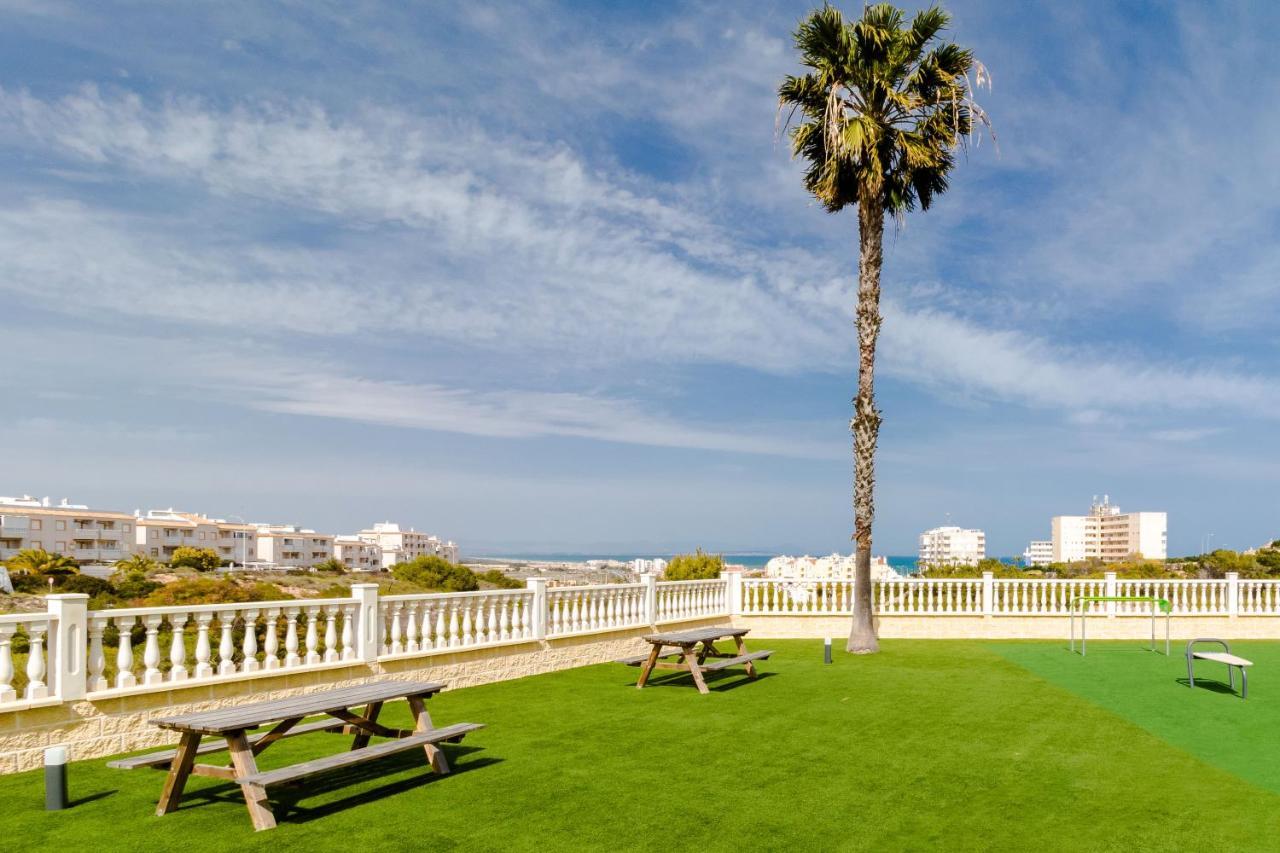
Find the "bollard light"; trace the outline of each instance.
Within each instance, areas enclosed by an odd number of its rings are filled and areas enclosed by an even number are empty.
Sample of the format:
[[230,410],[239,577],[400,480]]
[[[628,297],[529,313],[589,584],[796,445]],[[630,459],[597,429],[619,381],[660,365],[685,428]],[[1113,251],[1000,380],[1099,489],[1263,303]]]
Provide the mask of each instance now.
[[46,789],[46,810],[61,810],[67,808],[68,803],[67,770],[67,747],[59,746],[48,748],[44,751],[45,783]]
[[828,637],[824,639],[824,664],[832,664],[832,639]]

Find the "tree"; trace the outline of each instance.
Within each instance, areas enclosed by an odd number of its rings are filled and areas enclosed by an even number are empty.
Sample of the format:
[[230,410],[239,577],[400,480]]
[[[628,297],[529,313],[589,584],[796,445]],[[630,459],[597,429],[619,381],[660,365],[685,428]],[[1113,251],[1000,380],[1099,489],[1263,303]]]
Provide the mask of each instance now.
[[450,592],[479,590],[479,586],[476,576],[472,571],[464,566],[454,564],[436,555],[429,555],[416,558],[411,561],[394,565],[391,570],[393,577],[397,580],[408,582],[429,589]]
[[918,13],[908,26],[903,12],[886,3],[866,7],[858,21],[848,21],[830,4],[808,14],[793,34],[802,64],[811,70],[800,76],[787,76],[779,89],[780,110],[787,110],[793,155],[807,161],[803,185],[831,214],[852,206],[858,211],[859,267],[856,324],[859,352],[858,385],[851,422],[854,462],[853,514],[856,557],[853,623],[846,650],[865,654],[879,650],[871,610],[870,566],[874,509],[874,461],[881,419],[874,397],[874,363],[881,318],[879,309],[884,215],[900,218],[913,209],[928,210],[935,196],[946,191],[955,151],[970,142],[975,117],[989,128],[985,113],[971,100],[968,74],[975,73],[977,84],[990,83],[984,67],[965,49],[938,39],[951,18],[937,7]]
[[16,555],[8,559],[5,564],[10,573],[17,575],[50,575],[71,574],[79,572],[78,563],[71,557],[61,554],[55,554],[38,549],[23,549]]
[[137,553],[118,561],[114,565],[114,574],[123,577],[134,574],[145,574],[156,571],[161,567],[159,562],[144,553]]
[[706,555],[699,547],[693,555],[685,554],[677,555],[672,558],[663,572],[664,580],[693,580],[717,578],[725,567],[722,555]]
[[202,572],[209,572],[218,569],[221,565],[221,560],[215,550],[197,548],[186,546],[182,546],[175,549],[169,561],[169,566],[177,568],[186,567]]

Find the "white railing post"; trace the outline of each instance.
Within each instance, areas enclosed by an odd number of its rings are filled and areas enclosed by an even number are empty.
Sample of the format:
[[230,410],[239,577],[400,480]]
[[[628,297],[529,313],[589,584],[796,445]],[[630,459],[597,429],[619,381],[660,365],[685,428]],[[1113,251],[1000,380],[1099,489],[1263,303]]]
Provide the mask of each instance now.
[[532,638],[536,640],[545,640],[547,636],[547,629],[549,610],[549,604],[547,594],[547,578],[526,578],[526,587],[533,591],[530,616],[532,620]]
[[982,613],[985,618],[991,618],[994,613],[994,574],[990,571],[984,571],[982,577]]
[[351,591],[355,604],[356,631],[355,636],[355,659],[371,663],[376,662],[379,654],[379,626],[380,620],[378,594],[378,586],[374,584],[352,584]]
[[[1104,596],[1109,597],[1114,597],[1118,595],[1117,577],[1115,572],[1104,572]],[[1114,618],[1117,611],[1116,602],[1109,600],[1106,604],[1106,612],[1107,618]]]
[[51,623],[48,638],[48,648],[49,674],[47,678],[51,694],[65,700],[83,699],[87,691],[87,605],[89,596],[83,593],[54,594],[46,597],[47,607]]
[[657,605],[656,574],[646,572],[640,574],[639,579],[644,588],[643,599],[643,623],[651,626],[656,623]]
[[727,582],[726,595],[726,607],[730,616],[742,615],[742,572],[720,572],[719,578]]
[[1227,572],[1225,576],[1227,583],[1227,613],[1229,618],[1236,618],[1239,612],[1239,576],[1237,572]]

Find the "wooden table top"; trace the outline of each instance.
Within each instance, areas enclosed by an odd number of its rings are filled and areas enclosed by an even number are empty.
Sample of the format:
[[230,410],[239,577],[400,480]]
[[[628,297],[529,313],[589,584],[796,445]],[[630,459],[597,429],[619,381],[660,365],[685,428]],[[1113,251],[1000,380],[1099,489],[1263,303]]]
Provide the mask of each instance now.
[[746,628],[736,628],[732,626],[721,626],[647,635],[642,638],[652,644],[675,645],[680,646],[693,644],[701,642],[708,642],[727,637],[738,637],[746,635],[750,629]]
[[355,706],[413,696],[421,697],[433,695],[445,687],[444,683],[386,680],[350,687],[314,692],[291,698],[250,703],[242,705],[168,717],[155,718],[151,721],[162,728],[206,734],[218,734],[257,727],[266,723],[294,717],[304,717],[342,710]]

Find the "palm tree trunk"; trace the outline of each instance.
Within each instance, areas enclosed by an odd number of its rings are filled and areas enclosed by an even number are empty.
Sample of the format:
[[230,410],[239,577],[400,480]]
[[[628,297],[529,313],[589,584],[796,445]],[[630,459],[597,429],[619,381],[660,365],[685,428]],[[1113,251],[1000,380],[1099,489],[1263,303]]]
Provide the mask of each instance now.
[[856,318],[859,352],[858,388],[851,425],[855,471],[853,496],[855,559],[853,622],[846,648],[848,652],[864,654],[877,652],[879,647],[872,615],[872,593],[870,573],[874,503],[874,462],[881,418],[874,401],[874,369],[876,345],[881,322],[879,307],[884,213],[876,194],[864,190],[858,203],[860,250],[858,300]]

